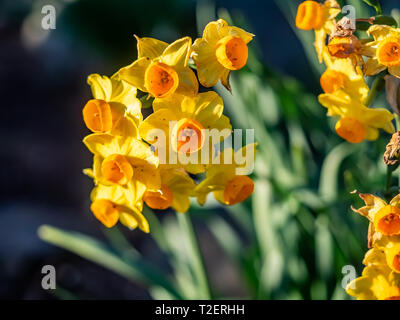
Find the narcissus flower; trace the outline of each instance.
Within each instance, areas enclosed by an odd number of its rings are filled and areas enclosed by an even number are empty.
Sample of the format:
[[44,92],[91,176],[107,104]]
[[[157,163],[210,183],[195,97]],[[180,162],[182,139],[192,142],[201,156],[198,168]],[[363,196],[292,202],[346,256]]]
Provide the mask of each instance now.
[[386,260],[387,265],[395,272],[399,274],[400,274],[400,237],[398,236],[384,236],[376,242],[376,246],[384,252]]
[[94,155],[94,160],[93,171],[86,171],[89,175],[93,175],[96,184],[100,184],[108,186],[117,185],[125,186],[130,184],[140,198],[147,189],[154,190],[158,190],[161,185],[160,177],[156,169],[158,165],[158,160],[154,155],[149,146],[143,142],[135,138],[114,136],[107,134],[92,134],[84,138],[83,142]]
[[396,235],[400,235],[400,195],[398,195],[391,200],[389,204],[386,203],[386,201],[377,196],[370,194],[359,194],[360,198],[365,202],[365,206],[359,209],[352,208],[352,210],[368,218],[373,224],[375,230],[383,235],[389,236]]
[[372,264],[365,267],[361,277],[357,278],[348,284],[346,290],[348,294],[355,297],[359,300],[400,300],[400,279],[398,274],[392,272],[390,268],[383,264]]
[[360,101],[365,101],[368,95],[369,89],[365,82],[363,74],[361,70],[358,66],[354,67],[350,59],[332,59],[329,54],[324,54],[324,61],[327,66],[327,70],[321,75],[320,82],[322,88],[325,93],[332,94],[341,89],[351,96],[351,97]]
[[201,84],[206,87],[210,87],[216,84],[219,80],[230,91],[229,79],[229,75],[232,70],[238,70],[245,66],[248,58],[248,49],[247,45],[252,39],[254,35],[247,32],[242,29],[232,26],[228,26],[227,22],[220,18],[218,21],[211,22],[205,27],[202,38],[196,39],[193,45],[193,54],[192,56],[197,68],[197,73]]
[[183,170],[172,168],[168,168],[161,165],[160,167],[161,185],[161,189],[154,191],[147,190],[144,195],[144,201],[150,208],[155,209],[163,210],[171,207],[177,211],[177,212],[184,213],[190,208],[190,198],[193,194],[193,191],[196,185],[187,173]]
[[93,99],[89,100],[83,109],[83,116],[85,124],[91,131],[101,133],[107,132],[116,135],[126,135],[137,136],[137,130],[134,129],[142,119],[141,108],[141,103],[136,97],[137,92],[136,88],[121,80],[117,73],[110,78],[96,74],[91,74],[88,78],[88,83],[91,87]]
[[376,140],[379,135],[378,129],[382,129],[389,133],[394,133],[394,127],[391,121],[393,120],[394,116],[387,109],[379,108],[369,108],[364,105],[362,95],[365,95],[365,88],[360,90],[361,86],[358,90],[351,90],[353,95],[360,95],[360,97],[355,98],[340,89],[336,90],[333,94],[328,93],[319,95],[318,99],[321,104],[328,109],[328,116],[339,117],[338,123],[337,121],[335,128],[338,135],[349,142],[354,143],[361,143],[364,139],[371,140]]
[[[169,154],[170,146],[172,151],[178,154],[195,155],[199,155],[203,148],[211,148],[213,144],[219,143],[223,139],[230,135],[232,129],[228,118],[222,114],[223,110],[223,101],[214,91],[201,93],[194,97],[175,95],[170,98],[160,99],[155,99],[153,106],[154,112],[142,122],[139,128],[140,136],[146,141],[151,144],[157,144],[158,152],[160,156],[160,149]],[[196,166],[186,167],[186,170],[192,173],[204,172],[205,166],[200,164]],[[158,133],[162,133],[165,137],[165,143],[158,138]]]
[[[250,144],[235,152],[231,148],[223,150],[218,157],[219,159],[218,164],[212,164],[207,168],[206,177],[196,188],[195,191],[199,204],[203,205],[206,201],[207,195],[211,192],[213,192],[214,197],[220,202],[227,205],[233,205],[241,202],[247,199],[254,191],[254,183],[252,179],[246,175],[243,174],[239,175],[236,168],[247,166],[253,166],[256,144]],[[237,159],[246,159],[243,163],[239,163]]]
[[326,0],[323,5],[315,1],[305,1],[299,5],[296,17],[296,25],[299,29],[306,30],[315,30],[315,40],[314,45],[317,52],[319,61],[323,62],[323,51],[326,46],[326,37],[334,32],[336,23],[335,18],[341,11],[340,7],[336,0]]
[[197,94],[198,90],[198,83],[195,74],[188,66],[188,62],[191,51],[192,40],[188,37],[183,38],[176,41],[169,45],[162,41],[151,38],[140,38],[136,37],[138,50],[138,59],[130,65],[119,70],[120,77],[143,92],[147,92],[152,96],[158,98],[165,98],[170,96],[175,93],[193,96]]
[[400,78],[400,28],[394,28],[384,25],[373,25],[368,29],[367,33],[373,36],[374,41],[365,44],[363,51],[363,55],[370,57],[365,66],[364,74],[369,76],[373,76],[388,68],[388,72],[394,76]]
[[107,186],[100,184],[93,189],[91,196],[92,203],[91,206],[91,210],[95,217],[107,227],[111,228],[119,221],[124,225],[130,229],[134,229],[138,227],[143,231],[147,233],[149,232],[149,224],[141,212],[142,211],[143,203],[140,195],[137,194],[135,189],[130,184],[126,186],[114,185]]

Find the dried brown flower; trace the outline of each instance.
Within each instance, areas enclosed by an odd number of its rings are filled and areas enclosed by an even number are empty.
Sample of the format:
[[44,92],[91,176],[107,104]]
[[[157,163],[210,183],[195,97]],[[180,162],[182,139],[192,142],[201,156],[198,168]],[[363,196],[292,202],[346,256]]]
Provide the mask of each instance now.
[[398,164],[399,160],[400,148],[400,131],[397,131],[397,132],[393,134],[391,139],[389,143],[387,144],[385,154],[384,152],[383,160],[386,165],[394,165]]

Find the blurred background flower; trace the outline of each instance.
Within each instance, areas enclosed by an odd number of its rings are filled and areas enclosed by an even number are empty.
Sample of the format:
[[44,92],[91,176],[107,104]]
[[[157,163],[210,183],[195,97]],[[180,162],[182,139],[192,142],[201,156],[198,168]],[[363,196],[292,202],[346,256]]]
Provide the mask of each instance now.
[[[82,169],[90,166],[92,159],[81,140],[88,132],[82,119],[82,108],[91,95],[85,79],[90,73],[112,74],[135,59],[136,43],[133,35],[154,37],[169,42],[186,35],[196,38],[208,22],[220,17],[256,35],[250,46],[248,66],[231,76],[232,95],[218,85],[217,90],[224,100],[226,114],[230,116],[234,128],[254,129],[259,151],[254,174],[255,192],[246,203],[224,208],[210,198],[205,209],[193,204],[190,213],[193,217],[215,297],[277,299],[348,299],[341,285],[343,265],[353,265],[360,274],[363,254],[366,250],[367,223],[349,211],[350,204],[360,207],[360,200],[349,191],[373,192],[385,186],[385,167],[381,159],[390,136],[383,133],[377,142],[354,145],[343,142],[334,132],[334,123],[326,117],[324,108],[318,104],[317,95],[322,92],[318,81],[324,67],[319,64],[312,43],[314,34],[294,28],[297,0],[261,1],[128,0],[3,0],[0,4],[0,91],[4,113],[0,120],[2,133],[0,229],[0,297],[20,299],[139,299],[171,297],[170,280],[182,298],[196,298],[197,290],[193,284],[180,229],[187,227],[170,212],[162,215],[146,211],[154,225],[152,235],[117,228],[104,230],[89,211],[90,180],[82,174]],[[55,265],[57,272],[57,290],[48,292],[41,288],[41,267],[47,264]],[[56,30],[41,29],[42,6],[52,4],[57,11]],[[375,13],[360,0],[338,1],[355,6],[357,17],[365,18]],[[76,236],[49,227],[41,228],[40,237],[69,249],[64,251],[39,239],[37,229],[43,224],[78,232]],[[390,14],[398,1],[388,0],[383,2],[383,13]],[[376,106],[386,106],[385,96],[376,99]],[[161,220],[164,228],[158,228],[156,217]]]

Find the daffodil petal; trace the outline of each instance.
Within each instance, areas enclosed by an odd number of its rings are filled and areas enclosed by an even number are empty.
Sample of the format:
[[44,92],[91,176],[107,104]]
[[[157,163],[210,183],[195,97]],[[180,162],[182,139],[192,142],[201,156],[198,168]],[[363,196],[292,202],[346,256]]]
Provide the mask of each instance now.
[[149,224],[145,217],[143,215],[137,208],[133,207],[131,208],[134,210],[130,210],[127,212],[124,211],[120,213],[120,222],[131,230],[137,228],[135,227],[139,227],[143,232],[148,233],[150,232]]
[[208,128],[217,120],[222,116],[223,108],[224,108],[222,99],[217,93],[213,91],[201,93],[195,98],[196,107],[196,111],[194,113],[194,119],[203,125],[204,128]]
[[323,55],[324,47],[327,45],[325,44],[327,33],[326,35],[326,31],[323,29],[317,29],[319,30],[315,30],[315,40],[314,44],[317,54],[319,62],[322,63],[323,61]]
[[181,111],[181,105],[182,101],[186,98],[184,97],[186,96],[179,94],[176,93],[168,97],[164,98],[161,99],[157,98],[153,101],[153,111],[156,112],[162,109],[168,109],[172,111],[177,115],[179,115]]
[[[240,37],[246,44],[250,42],[254,36],[254,34],[252,34],[240,28],[234,26],[230,26],[225,28],[220,31],[220,36],[228,36]],[[228,29],[226,34],[224,35],[223,34],[225,29]]]
[[119,72],[120,78],[144,92],[148,92],[145,86],[145,73],[147,69],[151,62],[150,58],[142,57],[135,61],[130,65],[120,69]]
[[390,66],[392,67],[388,67],[388,72],[392,75],[398,78],[400,78],[400,66]]
[[373,76],[379,73],[387,68],[386,66],[382,65],[379,63],[377,58],[371,58],[365,63],[364,74],[367,76]]
[[149,116],[143,121],[139,127],[140,136],[149,143],[153,143],[157,140],[155,138],[157,134],[163,135],[164,134],[166,138],[168,138],[169,130],[169,124],[173,121],[177,121],[177,117],[171,110],[167,109],[160,109]]
[[199,78],[199,82],[206,87],[211,87],[217,84],[217,83],[224,73],[225,68],[220,64],[216,58],[215,53],[215,48],[206,41],[202,39],[197,39],[194,44],[194,51],[197,53],[193,57],[197,67],[197,73]]
[[176,93],[178,94],[191,96],[195,96],[198,92],[198,82],[195,73],[188,67],[176,67],[176,70],[179,76],[179,84],[177,90],[176,88]]
[[108,156],[119,152],[118,144],[116,144],[113,136],[108,134],[95,133],[87,136],[83,139],[83,142],[92,153],[101,155],[104,158],[108,157]]
[[98,74],[92,74],[88,76],[87,83],[90,85],[93,97],[96,99],[103,100],[108,102],[110,99],[112,91],[112,86],[111,79],[105,76],[102,76]]
[[141,38],[135,35],[136,41],[137,39],[138,58],[146,57],[152,60],[159,58],[167,47],[168,47],[168,43],[159,40],[154,38],[145,37]]
[[226,69],[225,69],[222,74],[220,80],[222,84],[226,89],[232,93],[232,92],[229,79],[231,71],[232,70]]
[[203,32],[203,39],[205,39],[209,44],[214,45],[218,42],[221,37],[219,33],[222,29],[228,25],[226,21],[222,19],[219,19],[219,20],[208,23],[205,28]]
[[372,35],[373,36],[375,40],[380,41],[390,35],[391,29],[393,29],[389,26],[385,25],[372,25],[372,26],[368,28],[367,33],[368,35]]
[[177,40],[171,44],[166,48],[162,54],[161,58],[161,62],[171,66],[178,66],[183,67],[187,66],[191,51],[192,41],[190,37],[184,37],[184,38]]
[[385,255],[383,250],[376,248],[372,248],[366,253],[363,262],[363,264],[368,266],[369,265],[383,265],[386,263],[385,259]]
[[138,129],[135,121],[129,116],[125,116],[120,118],[111,131],[111,134],[117,136],[121,136],[138,137]]

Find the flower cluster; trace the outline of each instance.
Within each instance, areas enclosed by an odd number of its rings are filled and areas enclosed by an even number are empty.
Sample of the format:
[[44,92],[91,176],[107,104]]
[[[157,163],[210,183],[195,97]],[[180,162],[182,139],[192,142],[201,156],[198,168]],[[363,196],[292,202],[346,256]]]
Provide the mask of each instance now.
[[370,221],[368,245],[372,248],[365,255],[363,262],[365,266],[361,276],[349,283],[346,290],[351,295],[361,300],[400,300],[400,195],[398,195],[391,200],[389,204],[379,197],[371,194],[360,194],[361,199],[365,202],[365,206],[359,209],[352,209],[365,217]]
[[[396,77],[400,77],[400,30],[386,25],[371,25],[367,31],[367,35],[374,37],[361,40],[354,35],[355,23],[346,17],[337,22],[335,18],[342,11],[335,0],[328,0],[323,4],[313,1],[305,1],[299,5],[296,20],[297,27],[304,30],[315,29],[315,46],[320,62],[324,62],[327,68],[320,78],[320,83],[324,93],[319,95],[318,100],[328,111],[328,115],[337,118],[335,129],[338,135],[350,143],[359,143],[365,140],[377,140],[380,128],[389,133],[395,132],[392,122],[394,115],[385,108],[369,108],[374,93],[365,82],[365,76],[373,76],[387,69],[389,73]],[[325,43],[329,34],[328,44]]]
[[[233,205],[248,198],[254,190],[254,183],[241,169],[244,165],[242,158],[248,156],[247,160],[254,161],[255,144],[250,144],[237,151],[227,147],[219,153],[219,143],[231,135],[232,129],[229,118],[223,115],[223,101],[215,91],[199,92],[199,83],[205,87],[211,87],[219,81],[230,91],[229,77],[231,70],[238,70],[245,66],[248,56],[248,44],[254,35],[236,27],[230,26],[221,19],[207,25],[201,38],[192,43],[191,38],[185,37],[170,44],[156,39],[136,37],[138,53],[137,59],[131,64],[122,68],[111,77],[92,74],[87,78],[94,97],[83,107],[83,118],[87,128],[93,132],[84,138],[83,142],[93,154],[93,167],[83,171],[93,179],[95,186],[91,194],[91,210],[96,218],[107,227],[113,227],[118,221],[131,229],[138,227],[145,232],[149,232],[149,225],[142,212],[144,203],[152,209],[163,210],[170,208],[182,213],[190,209],[190,197],[197,197],[199,203],[204,205],[208,193],[212,192],[217,200],[226,205]],[[142,113],[142,102],[152,104],[153,113],[144,119]],[[199,174],[204,174],[205,178],[201,183],[195,184]],[[198,81],[192,68],[197,70]]]

